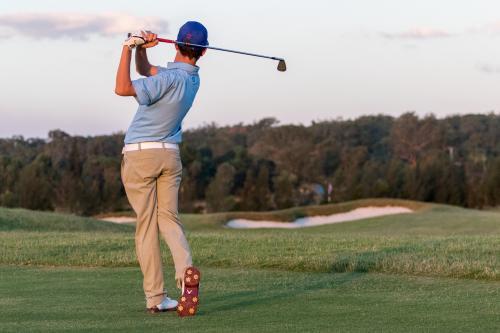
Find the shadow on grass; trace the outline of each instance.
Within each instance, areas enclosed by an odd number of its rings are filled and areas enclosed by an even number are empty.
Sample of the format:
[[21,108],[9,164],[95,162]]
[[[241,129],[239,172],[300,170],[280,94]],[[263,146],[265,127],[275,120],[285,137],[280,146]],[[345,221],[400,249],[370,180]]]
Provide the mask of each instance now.
[[[215,298],[211,297],[211,305],[208,311],[201,307],[197,315],[207,315],[211,313],[218,312],[230,311],[236,308],[243,308],[257,305],[274,304],[277,300],[296,299],[302,295],[310,292],[328,288],[338,288],[344,285],[349,284],[362,278],[363,274],[354,272],[337,276],[325,274],[324,277],[312,280],[308,283],[303,284],[300,289],[296,289],[296,285],[292,289],[292,282],[278,286],[268,287],[264,289],[260,288],[256,290],[236,292],[232,293],[225,293],[221,296]],[[220,305],[217,305],[218,302],[224,302]]]

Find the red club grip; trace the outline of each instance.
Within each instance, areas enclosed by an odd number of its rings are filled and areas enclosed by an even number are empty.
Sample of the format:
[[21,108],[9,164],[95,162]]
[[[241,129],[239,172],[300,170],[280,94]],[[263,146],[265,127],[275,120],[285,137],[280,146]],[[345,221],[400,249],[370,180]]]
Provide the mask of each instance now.
[[170,43],[175,44],[176,42],[176,41],[169,39],[162,38],[158,38],[156,39],[160,42],[166,43]]

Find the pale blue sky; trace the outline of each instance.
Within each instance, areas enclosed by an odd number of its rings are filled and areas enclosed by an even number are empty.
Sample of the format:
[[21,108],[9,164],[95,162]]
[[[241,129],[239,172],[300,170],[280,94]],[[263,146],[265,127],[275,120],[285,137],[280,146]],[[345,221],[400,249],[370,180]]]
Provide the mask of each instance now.
[[[207,26],[211,45],[272,55],[286,58],[289,69],[285,74],[275,71],[276,62],[211,51],[200,62],[201,88],[194,105],[183,126],[189,128],[212,122],[220,124],[248,123],[272,115],[284,123],[309,123],[313,121],[380,113],[397,115],[412,109],[422,115],[432,112],[439,116],[459,113],[481,113],[500,110],[500,2],[491,0],[430,0],[408,1],[404,0],[286,1],[266,0],[240,1],[110,1],[10,0],[0,2],[0,24],[4,15],[17,17],[26,12],[44,15],[54,12],[61,18],[78,13],[87,17],[108,13],[126,14],[141,17],[151,16],[168,21],[169,31],[159,32],[166,37],[175,37],[179,26],[188,20],[199,20]],[[73,134],[91,135],[125,131],[135,112],[136,106],[134,99],[115,96],[113,92],[115,76],[123,35],[91,34],[85,41],[77,36],[60,38],[46,37],[36,40],[25,34],[0,26],[0,36],[12,35],[2,39],[0,122],[0,137],[15,135],[45,137],[49,130],[59,128]],[[164,64],[175,56],[171,45],[162,45],[149,52],[152,64]]]

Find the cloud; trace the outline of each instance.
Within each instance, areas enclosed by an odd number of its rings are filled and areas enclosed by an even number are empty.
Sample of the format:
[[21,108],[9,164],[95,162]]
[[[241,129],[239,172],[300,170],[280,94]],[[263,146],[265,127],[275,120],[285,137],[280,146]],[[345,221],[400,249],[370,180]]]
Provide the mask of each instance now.
[[6,28],[8,32],[4,29],[2,36],[15,34],[35,38],[46,38],[55,39],[67,37],[84,40],[94,35],[109,37],[119,35],[123,35],[128,32],[144,29],[160,32],[166,32],[167,28],[167,24],[166,20],[154,16],[141,17],[125,13],[111,13],[85,14],[70,12],[60,12],[58,13],[16,13],[0,15],[0,27]]
[[477,69],[482,72],[488,74],[500,74],[500,66],[496,65],[486,64],[481,64],[477,66]]
[[500,21],[496,21],[488,24],[481,27],[477,27],[468,29],[469,32],[478,34],[497,35],[500,33]]
[[382,37],[389,39],[399,39],[416,40],[420,40],[440,38],[446,38],[456,36],[449,32],[443,30],[430,28],[414,28],[412,29],[396,33],[392,33],[384,32],[380,33]]

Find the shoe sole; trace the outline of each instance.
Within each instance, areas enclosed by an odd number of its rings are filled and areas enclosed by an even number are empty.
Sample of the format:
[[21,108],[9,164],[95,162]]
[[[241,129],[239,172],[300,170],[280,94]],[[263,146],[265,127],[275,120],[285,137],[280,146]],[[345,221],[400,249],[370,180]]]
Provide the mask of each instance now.
[[185,272],[183,281],[184,283],[184,291],[179,300],[177,308],[177,312],[180,317],[190,316],[194,316],[196,314],[199,302],[199,285],[201,276],[200,272],[197,268],[193,267],[188,267]]

